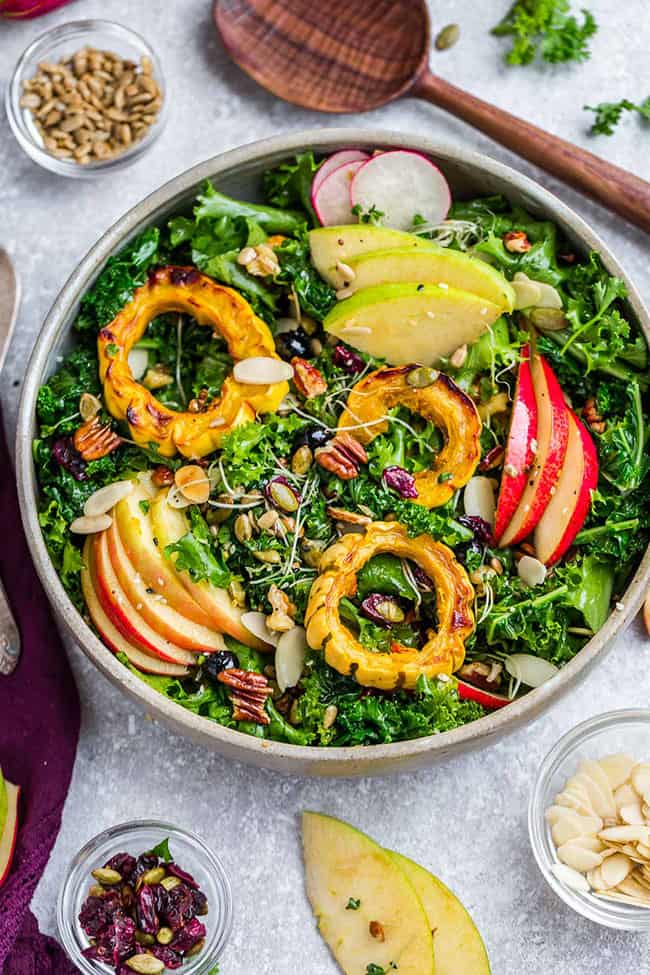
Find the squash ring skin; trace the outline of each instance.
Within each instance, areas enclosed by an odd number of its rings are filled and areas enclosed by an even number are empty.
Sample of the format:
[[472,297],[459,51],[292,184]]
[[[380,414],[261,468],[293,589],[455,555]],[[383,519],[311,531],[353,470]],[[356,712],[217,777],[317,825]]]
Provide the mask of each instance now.
[[[445,442],[432,467],[414,475],[418,497],[412,500],[428,508],[433,508],[445,504],[455,492],[470,480],[480,460],[481,454],[480,438],[482,425],[475,404],[447,375],[440,373],[432,384],[421,389],[408,385],[407,377],[414,365],[387,367],[370,373],[354,386],[349,395],[346,407],[339,419],[339,428],[372,422],[373,426],[356,428],[353,432],[354,437],[364,444],[370,443],[374,438],[388,429],[388,421],[376,422],[391,408],[401,405],[429,420],[442,430]],[[439,481],[441,475],[452,475],[445,480]]]
[[172,456],[178,452],[189,458],[199,458],[215,450],[227,433],[237,426],[255,419],[255,414],[274,411],[289,390],[286,382],[261,387],[239,383],[231,375],[224,381],[220,396],[202,413],[176,412],[158,401],[153,394],[134,379],[128,363],[129,351],[142,336],[151,320],[164,312],[177,311],[188,313],[201,325],[210,326],[225,338],[229,353],[235,361],[254,356],[278,357],[270,330],[266,324],[254,314],[248,302],[235,291],[218,283],[191,267],[168,266],[152,271],[146,284],[136,290],[132,299],[98,335],[99,372],[107,408],[116,419],[126,420],[133,439],[142,446],[155,442],[162,456]]
[[[311,587],[305,618],[307,641],[312,650],[323,650],[326,662],[341,674],[353,676],[363,686],[389,691],[401,688],[414,689],[420,676],[435,677],[441,674],[449,675],[461,667],[465,657],[465,642],[475,627],[472,606],[474,591],[467,574],[448,547],[426,535],[410,538],[403,524],[374,521],[363,535],[352,533],[345,535],[325,552],[321,566],[322,572]],[[394,642],[390,653],[378,653],[366,650],[340,619],[339,602],[344,597],[354,597],[357,587],[357,573],[368,560],[383,551],[415,561],[436,585],[439,631],[429,630],[423,647],[419,651]]]

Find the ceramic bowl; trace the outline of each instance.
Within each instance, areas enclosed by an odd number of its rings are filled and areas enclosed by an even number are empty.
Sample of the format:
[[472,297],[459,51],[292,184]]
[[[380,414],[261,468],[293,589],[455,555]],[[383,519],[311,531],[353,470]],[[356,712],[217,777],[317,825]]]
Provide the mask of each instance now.
[[48,555],[38,523],[36,499],[39,493],[30,449],[35,430],[35,404],[38,387],[56,369],[57,357],[66,353],[74,341],[71,332],[80,299],[95,280],[108,257],[118,251],[141,230],[187,208],[203,181],[210,178],[225,193],[248,199],[259,197],[260,174],[306,148],[322,156],[353,144],[371,152],[378,148],[408,148],[429,155],[444,173],[456,198],[500,193],[535,214],[555,221],[577,254],[596,249],[610,272],[626,280],[629,294],[628,311],[650,342],[650,318],[637,292],[612,253],[584,221],[556,197],[534,181],[489,157],[454,147],[447,147],[404,133],[346,128],[308,131],[254,143],[207,160],[168,182],[127,213],[96,243],[67,281],[48,315],[27,370],[21,402],[17,438],[17,477],[25,530],[40,578],[61,623],[84,652],[114,684],[172,729],[231,758],[290,774],[329,776],[358,776],[414,769],[471,748],[486,745],[537,716],[586,674],[638,612],[650,577],[650,550],[646,553],[622,601],[598,633],[555,678],[506,707],[475,722],[446,733],[393,744],[350,748],[302,747],[262,740],[220,726],[192,713],[154,691],[122,665],[91,630],[69,600]]

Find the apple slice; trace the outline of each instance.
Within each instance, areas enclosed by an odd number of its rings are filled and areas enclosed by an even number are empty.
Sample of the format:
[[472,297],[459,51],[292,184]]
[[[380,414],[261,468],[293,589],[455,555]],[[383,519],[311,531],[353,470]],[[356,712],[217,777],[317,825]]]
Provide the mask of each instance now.
[[359,975],[366,971],[398,971],[399,975],[433,975],[433,940],[427,917],[413,885],[391,856],[370,838],[345,822],[320,814],[308,812],[303,814],[303,837],[307,895],[318,922],[319,930],[345,975]]
[[164,638],[148,624],[137,609],[128,599],[114,571],[109,555],[106,532],[94,535],[93,550],[96,590],[99,601],[104,611],[126,639],[163,660],[189,667],[196,662],[196,655]]
[[113,511],[113,517],[116,522],[120,537],[129,560],[149,588],[164,593],[170,606],[187,618],[203,626],[213,629],[212,620],[190,595],[171,564],[163,555],[164,545],[154,534],[151,518],[148,513],[149,507],[153,502],[152,495],[139,483],[130,494],[116,505]]
[[153,629],[166,639],[188,650],[200,653],[223,649],[223,640],[221,634],[210,628],[202,626],[185,617],[170,606],[160,592],[153,591],[136,571],[130,561],[120,538],[115,520],[106,532],[110,560],[119,582],[127,597]]
[[418,864],[398,853],[388,851],[390,856],[403,871],[414,887],[424,908],[433,936],[435,967],[435,975],[490,975],[490,966],[485,946],[475,925],[463,904],[440,880]]
[[533,352],[530,361],[531,375],[537,410],[537,437],[532,443],[534,458],[521,498],[499,541],[501,548],[515,544],[527,537],[537,525],[554,493],[564,462],[567,447],[569,426],[569,411],[564,399],[561,387],[552,369],[542,356]]
[[337,289],[343,286],[345,279],[338,268],[339,262],[347,263],[353,258],[371,252],[375,252],[386,249],[395,249],[415,251],[437,249],[438,245],[414,234],[366,224],[348,224],[343,225],[315,228],[308,233],[311,260],[318,273],[331,285]]
[[[245,609],[234,606],[226,590],[215,586],[205,581],[195,582],[187,572],[175,573],[182,585],[206,614],[211,622],[212,628],[229,635],[240,642],[255,649],[270,651],[271,647],[261,641],[248,630],[241,621]],[[163,491],[151,502],[150,515],[155,535],[162,550],[168,545],[176,543],[189,529],[185,516],[181,510],[173,508],[166,503],[167,491]]]
[[188,673],[187,668],[181,665],[167,662],[151,655],[126,639],[115,626],[103,610],[96,593],[92,552],[92,538],[89,537],[84,548],[84,565],[81,571],[81,587],[90,616],[103,641],[114,654],[123,653],[135,667],[147,673],[172,677],[181,677]]
[[363,161],[347,162],[333,170],[322,181],[317,189],[312,192],[312,205],[319,221],[325,226],[330,225],[350,223],[354,218],[352,212],[350,200],[350,185],[354,175],[360,166],[364,165]]
[[360,205],[362,211],[367,211],[374,207],[384,215],[383,221],[387,227],[405,231],[412,230],[414,215],[421,215],[427,224],[436,225],[445,219],[451,204],[451,195],[448,183],[438,167],[429,159],[420,153],[409,150],[395,150],[378,154],[358,167],[350,187],[350,198],[352,206]]
[[585,427],[572,411],[568,410],[569,429],[565,460],[553,495],[535,529],[534,536],[534,545],[537,558],[546,565],[552,565],[563,556],[584,524],[590,510],[592,494],[598,484],[598,460],[596,448],[590,435]]
[[505,454],[503,471],[498,499],[494,532],[495,540],[499,542],[522,497],[526,484],[527,475],[534,461],[533,444],[537,437],[537,409],[533,386],[530,364],[530,346],[524,345],[521,350],[521,358],[512,410],[510,427]]
[[326,177],[345,164],[357,162],[364,162],[370,158],[368,153],[358,149],[348,149],[335,152],[322,162],[313,177],[311,191],[314,195],[320,187]]
[[10,870],[15,850],[19,826],[18,815],[18,806],[21,790],[20,786],[14,784],[2,778],[6,805],[3,825],[0,834],[0,888],[6,880]]
[[456,677],[458,694],[461,699],[470,700],[477,702],[487,709],[492,710],[498,709],[511,703],[511,699],[504,695],[500,694],[480,688],[461,679]]

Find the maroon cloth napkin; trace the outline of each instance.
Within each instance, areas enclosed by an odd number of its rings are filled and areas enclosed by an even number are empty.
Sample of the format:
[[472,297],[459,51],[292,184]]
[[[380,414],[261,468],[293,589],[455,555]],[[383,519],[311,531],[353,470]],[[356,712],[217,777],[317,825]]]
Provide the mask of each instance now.
[[70,975],[76,971],[54,940],[41,935],[28,907],[60,828],[61,815],[72,772],[80,724],[79,701],[72,673],[43,591],[34,569],[22,529],[12,467],[0,419],[0,508],[0,574],[21,633],[22,655],[12,676],[0,675],[0,764],[7,778],[21,787],[18,837],[12,869],[0,892],[0,971],[5,975]]

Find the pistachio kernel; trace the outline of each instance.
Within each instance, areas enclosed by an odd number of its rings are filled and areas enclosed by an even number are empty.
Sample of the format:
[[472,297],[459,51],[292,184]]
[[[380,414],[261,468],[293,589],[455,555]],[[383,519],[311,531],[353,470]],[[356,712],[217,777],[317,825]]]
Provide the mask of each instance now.
[[155,867],[142,874],[140,878],[142,886],[156,884],[160,883],[165,877],[166,870],[162,867]]
[[156,935],[156,939],[160,944],[165,945],[169,945],[175,935],[171,928],[163,926],[159,930]]
[[456,44],[460,36],[460,28],[458,24],[453,23],[447,25],[438,32],[435,41],[435,46],[437,50],[442,51],[449,49]]
[[160,882],[161,886],[168,892],[178,886],[181,882],[179,878],[174,876],[168,876],[163,878]]
[[122,882],[122,877],[116,870],[106,867],[98,868],[91,872],[93,877],[102,885],[112,886]]

